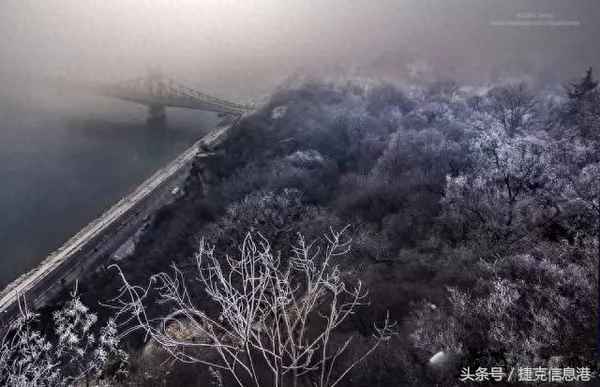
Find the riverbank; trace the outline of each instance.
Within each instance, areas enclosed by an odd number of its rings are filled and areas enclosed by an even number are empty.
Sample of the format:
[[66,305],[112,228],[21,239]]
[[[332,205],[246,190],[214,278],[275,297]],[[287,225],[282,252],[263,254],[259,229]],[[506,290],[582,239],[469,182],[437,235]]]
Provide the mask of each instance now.
[[184,182],[192,162],[198,155],[198,149],[207,152],[214,146],[219,144],[232,125],[218,127],[205,136],[185,151],[173,161],[159,170],[131,193],[114,205],[101,216],[90,223],[61,247],[45,259],[42,263],[7,286],[0,294],[0,321],[5,321],[11,318],[18,309],[16,301],[20,297],[25,297],[29,308],[34,309],[40,308],[63,289],[69,286],[82,275],[91,271],[109,257],[141,227],[149,216],[172,199],[174,191]]

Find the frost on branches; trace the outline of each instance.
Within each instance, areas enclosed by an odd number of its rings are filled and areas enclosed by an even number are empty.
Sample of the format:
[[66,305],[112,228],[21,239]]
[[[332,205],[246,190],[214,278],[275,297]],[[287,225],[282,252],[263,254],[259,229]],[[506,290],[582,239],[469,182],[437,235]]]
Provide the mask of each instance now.
[[[387,319],[381,326],[374,327],[370,342],[357,357],[349,356],[347,349],[355,337],[336,336],[336,330],[365,303],[366,292],[360,281],[353,285],[349,284],[334,259],[348,252],[350,241],[344,239],[341,232],[333,232],[327,237],[328,245],[322,249],[300,237],[289,258],[271,250],[270,242],[259,235],[248,234],[239,247],[239,255],[219,257],[203,240],[196,254],[196,286],[203,288],[206,296],[215,307],[216,313],[211,313],[199,308],[192,298],[193,288],[187,286],[183,273],[174,266],[174,274],[160,273],[154,276],[146,288],[130,284],[122,273],[123,284],[121,297],[115,300],[115,306],[131,325],[131,330],[141,330],[159,346],[179,361],[186,363],[199,363],[208,366],[218,381],[224,376],[230,377],[232,382],[241,386],[305,386],[307,381],[318,387],[335,386],[357,365],[394,334],[394,324]],[[154,287],[160,295],[158,302],[172,306],[172,311],[165,317],[151,318],[147,313],[148,295]]]
[[127,354],[119,348],[119,339],[114,321],[109,320],[106,326],[96,329],[97,316],[84,305],[75,291],[71,294],[71,298],[62,309],[56,311],[52,316],[52,324],[53,334],[47,335],[41,332],[36,326],[38,315],[29,311],[23,302],[20,315],[3,331],[0,343],[0,384],[13,386],[72,385],[79,381],[91,378],[101,378],[106,367],[112,362],[118,367],[117,374],[123,370],[122,366],[127,362]]

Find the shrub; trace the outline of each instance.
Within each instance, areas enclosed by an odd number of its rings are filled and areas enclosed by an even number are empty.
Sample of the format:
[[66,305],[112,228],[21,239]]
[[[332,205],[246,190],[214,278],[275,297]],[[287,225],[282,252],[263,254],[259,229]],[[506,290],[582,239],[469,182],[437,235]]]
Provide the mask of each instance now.
[[232,255],[237,253],[236,243],[245,237],[246,231],[259,232],[266,238],[270,240],[274,249],[287,253],[297,237],[298,232],[311,239],[318,238],[332,226],[337,227],[342,226],[341,221],[327,210],[321,207],[307,205],[302,202],[303,193],[294,189],[284,189],[279,192],[267,191],[257,191],[247,196],[243,200],[233,203],[228,206],[224,215],[216,221],[202,228],[195,236],[198,241],[203,239],[212,241],[221,252]]
[[80,300],[75,292],[62,309],[55,311],[52,316],[52,335],[45,335],[36,328],[38,315],[28,311],[25,304],[21,304],[21,315],[4,329],[0,341],[0,384],[14,386],[65,385],[71,385],[83,380],[102,377],[107,366],[117,363],[117,374],[124,371],[123,365],[127,362],[127,354],[119,348],[119,338],[114,320],[109,320],[107,325],[97,330],[93,329],[98,319]]
[[483,261],[480,265],[481,277],[476,287],[471,291],[454,288],[449,288],[448,308],[431,308],[424,304],[415,312],[413,322],[415,327],[412,338],[416,346],[433,354],[440,350],[462,355],[471,362],[477,362],[478,366],[494,365],[517,366],[534,366],[547,365],[560,360],[561,364],[588,364],[593,354],[596,308],[597,280],[595,246],[587,242],[583,249],[565,245],[549,244],[540,246],[534,254],[522,254],[509,256],[495,261]]

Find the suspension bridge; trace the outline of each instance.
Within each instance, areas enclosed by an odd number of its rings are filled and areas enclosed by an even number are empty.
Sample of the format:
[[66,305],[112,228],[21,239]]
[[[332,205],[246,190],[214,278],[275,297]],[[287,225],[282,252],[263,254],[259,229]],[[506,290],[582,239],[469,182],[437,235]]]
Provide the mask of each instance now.
[[54,80],[50,82],[62,90],[70,90],[137,103],[148,107],[148,123],[163,123],[166,119],[166,108],[170,107],[192,109],[219,113],[224,116],[239,116],[252,110],[251,106],[236,103],[212,96],[183,85],[170,78],[166,77],[159,72],[151,72],[146,76],[116,83],[73,82],[64,80]]

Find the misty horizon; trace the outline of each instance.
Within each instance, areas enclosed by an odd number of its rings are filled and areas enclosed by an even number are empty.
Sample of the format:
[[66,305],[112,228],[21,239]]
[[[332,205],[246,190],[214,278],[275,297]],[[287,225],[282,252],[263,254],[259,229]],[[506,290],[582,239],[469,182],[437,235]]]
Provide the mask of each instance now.
[[[566,1],[476,1],[468,0],[434,1],[398,0],[373,3],[341,0],[280,2],[272,0],[249,2],[225,1],[46,1],[42,2],[7,0],[0,5],[0,49],[3,54],[0,69],[0,80],[30,80],[33,85],[42,77],[65,77],[77,80],[98,80],[114,82],[144,75],[149,68],[159,68],[165,73],[197,88],[230,98],[245,99],[268,94],[276,86],[293,75],[324,77],[331,76],[358,76],[407,81],[422,77],[481,83],[508,77],[527,75],[535,81],[566,82],[579,75],[588,67],[600,65],[600,55],[594,48],[594,38],[600,31],[598,20],[600,9],[594,1],[577,0],[577,7]],[[10,87],[9,93],[18,93],[18,86]]]

